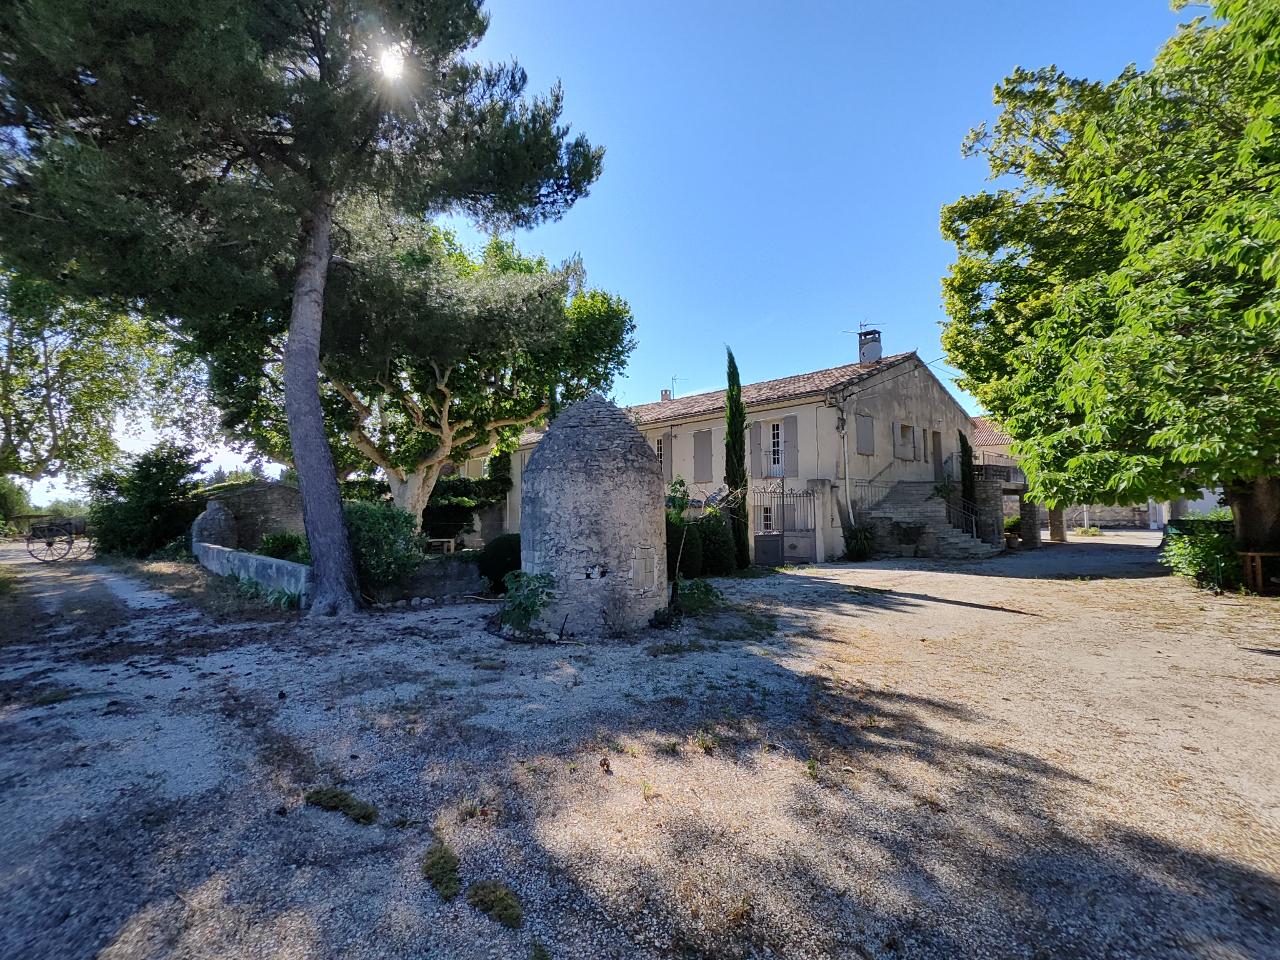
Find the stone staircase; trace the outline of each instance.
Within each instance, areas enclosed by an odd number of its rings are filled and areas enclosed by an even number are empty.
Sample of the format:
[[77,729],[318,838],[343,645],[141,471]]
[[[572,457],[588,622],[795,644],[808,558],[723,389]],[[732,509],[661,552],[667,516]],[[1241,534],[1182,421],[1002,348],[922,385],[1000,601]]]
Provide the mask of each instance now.
[[[867,514],[875,528],[881,545],[892,551],[899,550],[907,555],[956,559],[983,559],[1000,553],[1004,547],[986,543],[949,523],[946,502],[934,495],[935,483],[920,481],[899,481],[894,484],[887,495],[871,508]],[[913,550],[900,546],[893,530],[894,522],[905,525],[921,525],[925,531]]]

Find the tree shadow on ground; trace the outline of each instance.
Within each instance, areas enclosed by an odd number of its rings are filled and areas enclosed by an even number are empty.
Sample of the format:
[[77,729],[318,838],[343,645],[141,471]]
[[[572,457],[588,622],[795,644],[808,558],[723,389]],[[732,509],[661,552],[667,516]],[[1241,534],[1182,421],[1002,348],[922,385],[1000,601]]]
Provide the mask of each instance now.
[[1070,580],[1081,579],[1144,579],[1170,576],[1170,570],[1158,563],[1159,546],[1101,539],[1092,542],[1044,543],[1038,548],[1009,551],[982,561],[964,561],[897,558],[875,560],[862,563],[843,563],[823,565],[822,569],[852,569],[956,572],[971,576],[1028,579]]
[[[502,670],[475,670],[472,686],[426,685],[410,710],[364,689],[326,691],[339,708],[322,732],[290,744],[274,688],[254,689],[222,737],[251,737],[259,752],[237,781],[180,801],[158,801],[145,789],[128,790],[90,816],[72,818],[43,855],[54,864],[39,884],[22,883],[22,868],[4,874],[0,886],[28,925],[0,936],[11,956],[137,958],[303,955],[320,958],[527,957],[536,938],[556,957],[1076,958],[1274,958],[1280,891],[1276,877],[1094,808],[1106,788],[1017,743],[1017,735],[969,704],[899,691],[824,669],[803,650],[813,611],[772,609],[768,624],[744,618],[741,632],[685,625],[685,652],[654,657],[645,648],[658,634],[593,649],[504,645],[486,634],[459,654],[404,644],[402,661],[369,671],[385,685],[416,676],[425,662],[502,654]],[[524,926],[509,932],[457,899],[446,904],[419,875],[419,861],[435,835],[457,849],[464,884],[488,878],[508,883],[526,905]],[[368,827],[296,803],[302,789],[334,781],[379,808],[379,822]],[[282,647],[306,624],[271,627]],[[597,698],[613,672],[622,696]],[[341,654],[358,657],[366,641],[346,640]],[[909,594],[884,601],[909,607],[922,601]],[[481,796],[495,814],[469,814]],[[864,607],[852,596],[842,602],[851,617]]]

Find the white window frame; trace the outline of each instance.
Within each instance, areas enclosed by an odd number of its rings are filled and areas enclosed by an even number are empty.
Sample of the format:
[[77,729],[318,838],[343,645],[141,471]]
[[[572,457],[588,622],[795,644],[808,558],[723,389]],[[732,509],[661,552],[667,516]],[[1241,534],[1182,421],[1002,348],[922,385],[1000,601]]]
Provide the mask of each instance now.
[[764,532],[772,532],[774,528],[773,525],[773,508],[769,505],[761,506],[761,530]]
[[785,468],[785,446],[786,439],[784,434],[783,421],[771,421],[767,425],[769,433],[766,443],[765,456],[766,461],[765,472],[767,477],[783,477]]
[[660,466],[664,466],[664,445],[662,436],[658,436],[655,441],[655,451],[657,455],[658,462]]

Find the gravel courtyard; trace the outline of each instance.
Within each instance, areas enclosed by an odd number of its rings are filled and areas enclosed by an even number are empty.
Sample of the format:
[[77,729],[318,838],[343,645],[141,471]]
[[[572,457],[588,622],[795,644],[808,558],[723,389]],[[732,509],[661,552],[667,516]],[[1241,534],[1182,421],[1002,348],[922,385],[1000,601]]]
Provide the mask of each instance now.
[[[685,958],[1280,958],[1280,604],[1205,593],[1162,575],[1152,534],[1132,533],[963,564],[906,560],[794,570],[755,579],[718,581],[726,606],[675,628],[588,646],[510,644],[487,630],[490,602],[390,611],[316,624],[284,613],[257,619],[221,619],[94,565],[28,565],[8,546],[0,559],[18,577],[0,601],[0,956],[16,958]],[[523,923],[509,930],[469,904],[465,888],[483,879],[507,883],[522,903]],[[438,842],[457,854],[463,893],[446,901],[423,875],[423,856]],[[372,825],[303,802],[306,791],[335,785],[378,808]]]

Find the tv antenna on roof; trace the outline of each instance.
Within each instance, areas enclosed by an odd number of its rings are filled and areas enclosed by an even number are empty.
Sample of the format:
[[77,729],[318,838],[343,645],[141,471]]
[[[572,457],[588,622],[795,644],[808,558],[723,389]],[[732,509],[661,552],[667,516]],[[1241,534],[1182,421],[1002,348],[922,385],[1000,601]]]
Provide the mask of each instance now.
[[679,377],[676,375],[672,375],[671,380],[672,387],[671,388],[671,395],[674,399],[676,392],[676,382],[685,379]]

